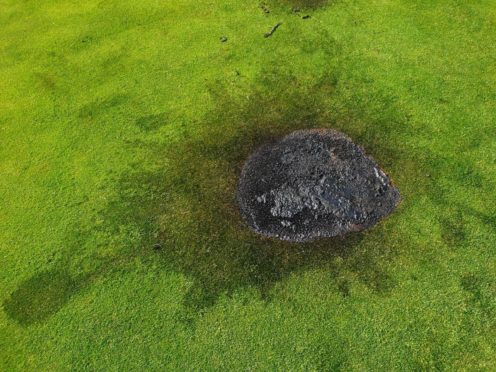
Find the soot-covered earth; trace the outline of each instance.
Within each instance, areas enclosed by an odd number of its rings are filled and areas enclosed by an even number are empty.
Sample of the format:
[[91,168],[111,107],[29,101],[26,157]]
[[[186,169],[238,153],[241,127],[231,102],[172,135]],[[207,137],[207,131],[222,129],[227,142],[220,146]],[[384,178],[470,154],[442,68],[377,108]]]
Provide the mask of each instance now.
[[298,130],[273,143],[261,147],[252,154],[246,162],[241,173],[237,197],[242,216],[250,227],[255,231],[266,236],[297,242],[305,242],[318,238],[342,235],[352,231],[359,231],[370,227],[394,210],[400,199],[399,190],[393,186],[389,177],[383,172],[372,158],[366,155],[365,151],[344,134],[331,129]]

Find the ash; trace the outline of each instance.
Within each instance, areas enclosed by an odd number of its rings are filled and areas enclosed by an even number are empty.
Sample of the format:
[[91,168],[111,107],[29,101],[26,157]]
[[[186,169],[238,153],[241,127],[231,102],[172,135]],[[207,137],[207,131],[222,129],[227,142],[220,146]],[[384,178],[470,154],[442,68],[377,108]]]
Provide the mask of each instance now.
[[379,167],[373,159],[366,155],[363,149],[354,143],[346,135],[330,129],[296,131],[275,143],[263,146],[253,153],[244,165],[239,182],[237,198],[243,218],[253,230],[266,236],[297,242],[309,241],[321,237],[331,237],[365,229],[372,226],[394,210],[400,199],[399,191],[391,184],[391,180]]

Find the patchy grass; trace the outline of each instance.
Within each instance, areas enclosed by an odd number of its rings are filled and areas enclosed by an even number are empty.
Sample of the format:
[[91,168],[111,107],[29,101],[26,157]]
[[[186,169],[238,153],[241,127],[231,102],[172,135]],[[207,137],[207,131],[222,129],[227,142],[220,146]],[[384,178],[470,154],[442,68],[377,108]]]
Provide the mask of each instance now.
[[[0,17],[0,79],[4,83],[0,95],[0,370],[131,369],[281,369],[366,370],[462,369],[491,370],[496,368],[495,182],[496,42],[496,8],[488,3],[373,1],[265,1],[265,12],[257,2],[201,3],[184,0],[173,2],[57,2],[3,2]],[[336,127],[364,147],[392,177],[404,197],[397,211],[370,231],[301,245],[260,238],[243,225],[235,201],[236,181],[245,158],[258,146],[299,128]],[[282,26],[268,39],[263,34],[279,21]],[[312,18],[304,19],[291,8],[300,7]]]

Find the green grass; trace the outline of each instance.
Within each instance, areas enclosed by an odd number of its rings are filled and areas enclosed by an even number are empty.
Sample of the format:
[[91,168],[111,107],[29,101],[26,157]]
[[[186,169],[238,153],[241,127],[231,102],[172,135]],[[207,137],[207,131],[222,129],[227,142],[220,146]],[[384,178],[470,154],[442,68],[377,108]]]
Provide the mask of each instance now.
[[[491,1],[266,0],[270,13],[264,13],[257,1],[52,1],[0,1],[0,370],[227,370],[496,370],[496,6]],[[299,128],[332,127],[347,133],[387,170],[402,193],[403,201],[395,213],[369,231],[344,238],[299,245],[265,239],[251,233],[240,219],[233,195],[242,162],[260,144]],[[263,37],[278,21],[283,23],[270,38]]]

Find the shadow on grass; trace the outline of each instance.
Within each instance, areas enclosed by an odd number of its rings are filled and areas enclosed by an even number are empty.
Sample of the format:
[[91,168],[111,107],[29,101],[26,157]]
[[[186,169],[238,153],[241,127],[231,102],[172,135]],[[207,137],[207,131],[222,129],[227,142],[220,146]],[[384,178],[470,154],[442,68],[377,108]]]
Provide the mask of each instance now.
[[44,320],[64,306],[71,296],[78,291],[78,287],[85,284],[85,280],[75,279],[67,272],[54,270],[39,273],[21,284],[3,304],[4,309],[10,317],[22,325],[28,325],[39,322]]

